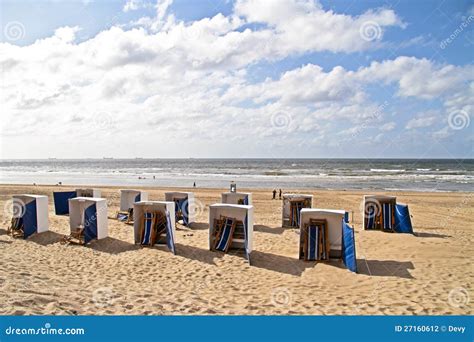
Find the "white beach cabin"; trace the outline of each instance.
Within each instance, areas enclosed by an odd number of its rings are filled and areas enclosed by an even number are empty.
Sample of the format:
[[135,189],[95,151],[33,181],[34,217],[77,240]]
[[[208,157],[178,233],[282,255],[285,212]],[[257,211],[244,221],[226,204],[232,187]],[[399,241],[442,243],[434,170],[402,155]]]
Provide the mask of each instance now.
[[107,200],[102,198],[80,197],[75,198],[69,199],[69,214],[71,235],[81,241],[84,245],[95,239],[99,240],[108,237],[107,206]]
[[171,201],[142,201],[134,203],[134,240],[136,244],[140,244],[144,246],[152,246],[156,244],[166,243],[170,251],[175,255],[175,237],[176,233],[175,228],[175,203]]
[[327,260],[331,258],[342,259],[347,268],[354,272],[357,270],[356,263],[354,233],[354,229],[348,225],[348,212],[343,210],[321,209],[311,209],[303,208],[300,212],[300,224],[299,259],[310,261]]
[[16,195],[12,196],[13,216],[11,230],[12,235],[25,238],[25,239],[34,234],[48,231],[48,197],[41,195],[21,194],[23,195]]
[[170,201],[175,203],[175,214],[176,222],[182,220],[184,226],[190,226],[195,220],[195,201],[193,192],[165,192],[165,201]]
[[365,230],[381,230],[387,232],[409,233],[413,235],[413,230],[411,222],[411,217],[408,209],[408,205],[397,202],[396,196],[376,195],[365,195],[363,199],[364,217],[363,225]]
[[101,196],[101,191],[100,189],[84,188],[82,189],[77,189],[75,190],[76,194],[76,197],[87,197],[100,198]]
[[252,193],[234,192],[225,192],[221,194],[221,203],[229,204],[248,205],[252,205]]
[[140,190],[125,189],[121,189],[123,190],[120,190],[121,194],[120,199],[120,211],[127,211],[132,208],[134,208],[134,203],[142,201],[148,201],[148,192]]
[[247,259],[250,264],[250,256],[253,249],[253,206],[249,205],[223,204],[210,204],[209,211],[209,246],[210,250],[217,250],[225,252],[230,249],[239,249],[244,251]]
[[53,192],[53,196],[55,208],[56,215],[69,215],[69,204],[68,200],[72,198],[81,197],[86,197],[101,198],[101,190],[89,188],[90,189],[76,189],[73,191],[57,191]]
[[300,211],[304,208],[312,208],[313,196],[308,194],[283,194],[282,199],[282,227],[299,227],[299,223]]

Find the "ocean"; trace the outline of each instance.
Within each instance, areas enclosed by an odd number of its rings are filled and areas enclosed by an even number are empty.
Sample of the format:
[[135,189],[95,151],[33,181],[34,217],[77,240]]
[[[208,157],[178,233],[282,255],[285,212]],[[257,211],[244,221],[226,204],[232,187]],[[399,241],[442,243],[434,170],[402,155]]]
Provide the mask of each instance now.
[[192,187],[195,181],[198,187],[221,188],[228,188],[230,182],[234,180],[239,188],[316,189],[358,189],[391,190],[438,191],[474,191],[474,159],[458,160],[436,159],[375,159],[371,160],[355,159],[140,159],[92,159],[70,160],[55,159],[41,160],[0,160],[0,184],[56,184],[61,181],[63,185],[98,185],[143,186]]

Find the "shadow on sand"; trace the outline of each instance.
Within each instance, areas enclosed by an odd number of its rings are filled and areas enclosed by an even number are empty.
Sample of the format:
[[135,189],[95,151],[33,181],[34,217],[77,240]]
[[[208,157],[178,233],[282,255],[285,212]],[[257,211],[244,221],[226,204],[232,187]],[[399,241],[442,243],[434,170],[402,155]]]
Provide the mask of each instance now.
[[204,249],[193,246],[180,244],[181,243],[176,243],[175,246],[177,255],[184,257],[191,260],[194,260],[212,265],[215,265],[214,259],[223,257],[222,253],[213,252],[208,250],[209,249]]
[[112,254],[118,254],[129,251],[138,250],[140,249],[140,246],[127,242],[110,237],[106,237],[106,238],[94,241],[90,243],[89,247],[97,251]]
[[281,227],[272,227],[274,228],[264,225],[254,225],[254,231],[255,231],[272,234],[282,234],[285,230],[285,228]]
[[396,277],[408,279],[414,279],[414,277],[410,274],[409,270],[413,270],[415,268],[412,262],[402,262],[394,260],[377,260],[357,259],[358,273],[363,274],[371,276],[383,276]]
[[416,232],[413,234],[417,237],[426,238],[448,238],[452,237],[451,235],[441,234],[432,233],[420,232]]

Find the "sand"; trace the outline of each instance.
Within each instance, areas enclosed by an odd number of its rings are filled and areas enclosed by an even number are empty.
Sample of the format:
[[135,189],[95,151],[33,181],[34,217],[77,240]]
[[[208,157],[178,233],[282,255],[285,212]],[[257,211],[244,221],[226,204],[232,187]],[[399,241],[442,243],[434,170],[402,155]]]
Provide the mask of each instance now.
[[[54,215],[52,191],[59,188],[52,186],[35,186],[1,185],[0,190],[1,222],[0,237],[0,314],[28,315],[37,314],[95,315],[122,314],[182,315],[199,314],[251,315],[270,314],[310,315],[354,314],[358,315],[387,314],[417,315],[474,314],[472,290],[474,249],[473,244],[474,193],[438,193],[392,192],[402,202],[409,204],[416,236],[362,230],[360,205],[363,194],[374,193],[366,191],[314,191],[314,207],[353,210],[359,274],[351,273],[337,260],[325,264],[297,260],[298,230],[281,227],[281,200],[271,200],[270,191],[244,189],[253,192],[255,211],[254,250],[250,267],[240,253],[223,254],[208,251],[208,205],[220,201],[220,189],[195,189],[195,196],[200,202],[196,227],[192,229],[180,228],[177,232],[177,256],[172,255],[165,247],[142,248],[133,244],[132,226],[109,219],[109,238],[91,243],[88,247],[60,244],[61,237],[69,232],[69,217]],[[49,196],[49,232],[36,235],[27,240],[14,239],[6,234],[11,215],[3,209],[12,195],[21,193],[45,194]],[[108,199],[110,218],[118,211],[119,188],[102,187],[102,196]],[[151,200],[163,200],[166,189],[149,189]]]

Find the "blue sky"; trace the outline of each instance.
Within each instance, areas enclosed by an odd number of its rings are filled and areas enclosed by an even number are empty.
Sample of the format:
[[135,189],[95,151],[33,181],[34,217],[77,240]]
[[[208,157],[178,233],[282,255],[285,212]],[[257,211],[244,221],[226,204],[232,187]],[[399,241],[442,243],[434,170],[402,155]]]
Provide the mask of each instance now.
[[[5,111],[1,150],[3,158],[62,157],[225,157],[421,157],[470,158],[474,157],[472,119],[474,88],[474,6],[472,1],[266,1],[240,0],[236,1],[131,0],[121,1],[2,1],[0,59],[3,72],[2,104]],[[141,142],[158,148],[142,149]],[[31,136],[37,136],[43,143],[39,146]],[[84,141],[78,146],[70,141]]]

